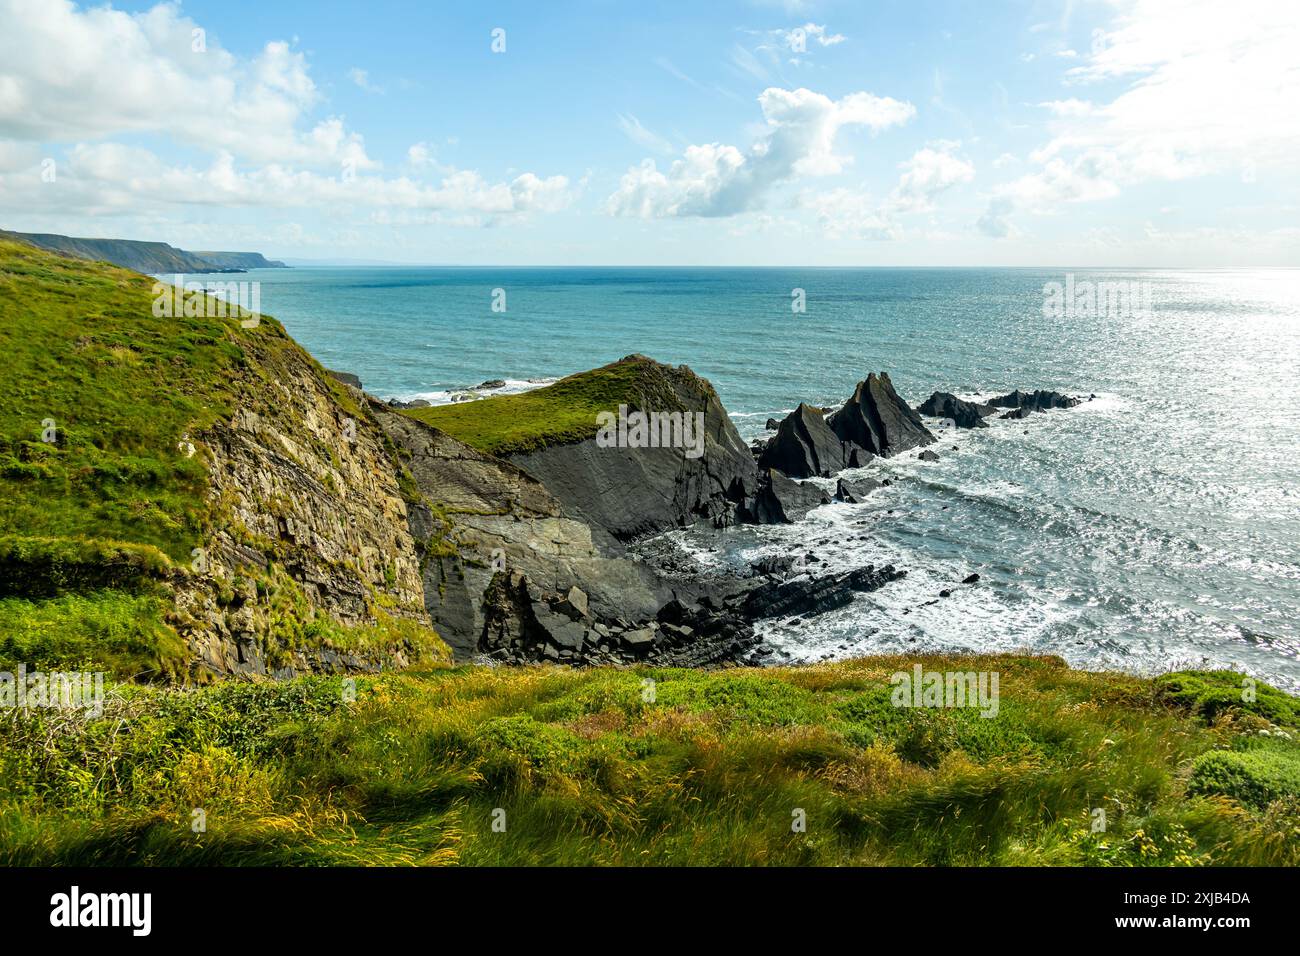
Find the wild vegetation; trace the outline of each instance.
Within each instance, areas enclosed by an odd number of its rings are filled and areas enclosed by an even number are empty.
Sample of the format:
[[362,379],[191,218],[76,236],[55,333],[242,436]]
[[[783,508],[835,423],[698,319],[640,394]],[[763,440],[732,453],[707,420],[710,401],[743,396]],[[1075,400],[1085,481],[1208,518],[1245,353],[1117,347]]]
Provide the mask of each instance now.
[[616,411],[621,403],[632,409],[682,410],[681,399],[662,377],[665,373],[643,356],[630,356],[619,361],[564,378],[548,386],[513,395],[497,396],[470,402],[410,409],[404,413],[438,428],[481,451],[499,456],[536,451],[555,444],[564,444],[593,438],[598,432],[597,414]]
[[0,862],[8,864],[686,864],[1203,865],[1300,863],[1300,755],[1293,699],[1261,684],[1253,701],[1242,701],[1241,674],[1205,673],[1151,679],[1071,670],[1055,657],[920,657],[929,670],[997,670],[1001,675],[999,714],[985,719],[975,709],[895,708],[889,677],[917,659],[880,657],[798,668],[724,671],[460,667],[356,679],[310,678],[282,684],[229,683],[194,691],[120,686],[98,721],[67,711],[9,713],[0,718]]

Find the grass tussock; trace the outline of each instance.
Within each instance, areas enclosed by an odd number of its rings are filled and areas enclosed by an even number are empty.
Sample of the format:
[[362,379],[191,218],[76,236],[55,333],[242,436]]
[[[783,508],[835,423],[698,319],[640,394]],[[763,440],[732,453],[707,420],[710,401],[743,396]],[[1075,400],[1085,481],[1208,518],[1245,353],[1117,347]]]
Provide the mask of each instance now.
[[[1175,865],[1300,864],[1300,749],[1295,722],[1276,723],[1275,691],[1219,707],[1210,718],[1195,698],[1167,693],[1171,680],[1072,671],[1056,658],[999,657],[921,658],[928,669],[996,670],[1002,675],[999,714],[986,719],[973,709],[911,709],[892,706],[889,677],[915,659],[869,658],[803,668],[721,671],[465,667],[360,679],[313,678],[280,684],[229,683],[194,691],[121,686],[97,720],[69,711],[0,712],[0,861],[7,864],[772,865]],[[1241,675],[1177,675],[1221,688]]]

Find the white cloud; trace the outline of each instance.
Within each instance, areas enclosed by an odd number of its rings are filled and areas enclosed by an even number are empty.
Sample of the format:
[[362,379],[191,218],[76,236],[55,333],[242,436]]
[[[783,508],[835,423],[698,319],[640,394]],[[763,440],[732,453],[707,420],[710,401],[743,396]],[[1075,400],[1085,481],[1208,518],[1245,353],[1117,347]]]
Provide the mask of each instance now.
[[334,176],[273,164],[248,171],[238,169],[231,153],[219,153],[207,168],[169,166],[147,149],[115,143],[79,145],[70,151],[66,168],[59,168],[59,188],[41,188],[37,169],[0,179],[0,199],[7,208],[84,209],[97,214],[135,213],[168,205],[207,205],[287,208],[304,207],[379,207],[467,214],[479,217],[485,222],[520,214],[557,211],[573,201],[573,190],[566,176],[543,178],[526,172],[507,182],[490,183],[474,170],[451,170],[435,185],[404,177]]
[[426,142],[421,141],[410,146],[407,152],[408,162],[412,167],[417,169],[427,167],[433,163],[433,154]]
[[771,32],[788,52],[805,53],[810,43],[823,47],[835,46],[848,40],[843,34],[828,32],[826,26],[808,22],[801,26],[785,30],[776,30]]
[[329,119],[303,131],[306,115],[321,99],[302,55],[283,42],[269,42],[251,60],[242,60],[222,48],[174,6],[162,4],[135,15],[103,7],[81,11],[65,0],[0,0],[0,137],[49,142],[72,142],[134,132],[162,132],[195,146],[223,148],[247,159],[336,166],[346,161],[361,169],[372,166],[359,135],[346,131],[340,119]]
[[[180,204],[287,207],[312,205],[393,207],[454,212],[493,221],[508,216],[556,210],[572,200],[573,190],[565,176],[540,177],[529,171],[495,184],[474,171],[443,170],[439,183],[371,175],[382,165],[367,155],[362,138],[339,117],[313,118],[322,101],[304,55],[282,41],[267,42],[253,58],[241,58],[224,49],[176,5],[162,4],[135,15],[105,7],[82,10],[66,0],[0,0],[0,199],[9,209],[34,208],[94,214],[148,213]],[[170,165],[151,151],[114,139],[137,133],[155,133],[211,156],[208,165]],[[32,149],[53,143],[70,144],[58,166],[57,188],[41,188]],[[418,142],[406,154],[412,169],[436,165],[427,146]],[[363,89],[376,90],[365,71],[354,67],[348,75]]]
[[647,149],[663,154],[670,154],[674,151],[672,145],[664,138],[646,128],[634,114],[618,114],[619,126],[626,136],[635,143]]
[[709,217],[726,216],[760,208],[771,188],[802,176],[823,176],[840,172],[851,160],[834,152],[834,141],[839,130],[847,126],[864,126],[875,132],[907,122],[916,114],[912,104],[863,92],[851,94],[837,101],[807,89],[789,90],[768,87],[758,99],[766,123],[759,139],[746,153],[734,146],[719,144],[692,145],[664,172],[650,158],[625,173],[618,189],[607,201],[607,211],[615,215],[655,218],[695,216]]
[[372,93],[383,93],[382,88],[371,83],[368,71],[357,67],[352,67],[348,72],[348,76],[353,82],[357,86],[364,91]]
[[970,162],[952,154],[958,143],[941,143],[923,148],[900,166],[904,171],[897,187],[891,195],[891,207],[900,212],[924,212],[932,209],[935,197],[956,185],[972,181],[975,175],[975,168]]
[[1108,103],[1072,99],[1043,104],[1053,111],[1052,138],[1029,157],[1040,170],[995,188],[980,228],[993,236],[1010,232],[1006,217],[1020,211],[1044,213],[1059,211],[1062,204],[1115,197],[1126,187],[1149,181],[1176,181],[1241,168],[1248,162],[1258,168],[1291,166],[1300,144],[1300,73],[1295,67],[1295,50],[1300,47],[1300,24],[1292,0],[1263,0],[1250,4],[1248,12],[1210,0],[1124,0],[1111,27],[1096,31],[1091,49],[1065,75],[1071,82],[1127,81],[1127,87]]
[[1091,102],[1073,98],[1050,101],[1040,103],[1039,106],[1047,109],[1054,115],[1060,117],[1078,117],[1087,116],[1094,112],[1095,108]]
[[884,201],[875,201],[868,192],[840,188],[821,193],[802,195],[800,205],[814,214],[827,237],[833,239],[850,238],[880,240],[893,240],[903,237],[903,229],[898,220],[899,215],[934,211],[936,197],[954,186],[971,181],[975,174],[974,166],[968,161],[953,154],[961,146],[957,142],[941,141],[925,146],[906,161],[899,164],[902,173],[897,184]]

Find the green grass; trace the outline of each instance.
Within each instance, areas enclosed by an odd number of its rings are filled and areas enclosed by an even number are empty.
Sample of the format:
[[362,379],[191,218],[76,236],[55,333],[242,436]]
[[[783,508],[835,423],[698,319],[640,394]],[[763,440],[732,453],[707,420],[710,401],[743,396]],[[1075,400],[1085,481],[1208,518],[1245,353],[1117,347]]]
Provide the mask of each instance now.
[[[0,353],[5,354],[7,383],[0,400],[0,535],[121,541],[151,546],[175,559],[186,558],[200,535],[205,518],[206,470],[201,456],[188,457],[177,447],[182,437],[230,413],[244,339],[277,334],[273,323],[245,331],[234,318],[153,317],[152,279],[116,267],[57,256],[15,243],[0,241]],[[56,441],[43,441],[45,421],[52,419]]]
[[598,430],[596,416],[603,411],[616,413],[621,402],[633,409],[681,410],[681,401],[667,385],[666,376],[674,373],[644,357],[637,356],[573,375],[548,386],[515,395],[499,396],[470,402],[406,410],[405,414],[438,428],[481,451],[499,456],[536,451],[554,445],[573,443],[594,437]]
[[[1245,706],[1225,708],[1213,720],[1163,696],[1159,680],[1069,670],[1058,658],[922,657],[929,669],[998,670],[1001,684],[1000,714],[989,720],[963,710],[905,710],[889,705],[889,674],[910,668],[915,658],[871,658],[800,668],[718,671],[468,667],[358,679],[354,701],[339,678],[314,678],[279,684],[226,684],[191,692],[132,687],[117,690],[99,721],[60,711],[0,714],[0,864],[506,865],[549,864],[981,865],[1300,864],[1300,793],[1294,725],[1274,726]],[[206,814],[206,832],[192,830],[195,809]],[[1106,831],[1092,832],[1097,809],[1106,811]],[[806,832],[791,830],[797,810],[807,819]]]

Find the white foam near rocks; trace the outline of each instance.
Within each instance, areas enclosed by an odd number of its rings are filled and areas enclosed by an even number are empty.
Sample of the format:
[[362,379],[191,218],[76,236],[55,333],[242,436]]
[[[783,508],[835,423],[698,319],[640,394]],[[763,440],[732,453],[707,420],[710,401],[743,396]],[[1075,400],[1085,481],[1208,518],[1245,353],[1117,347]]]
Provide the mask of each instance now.
[[519,394],[552,384],[559,379],[551,377],[522,380],[505,378],[503,386],[491,388],[481,388],[477,386],[410,393],[395,396],[399,401],[410,402],[418,400],[428,401],[432,405],[444,405],[503,395]]

